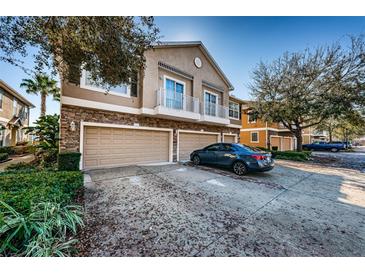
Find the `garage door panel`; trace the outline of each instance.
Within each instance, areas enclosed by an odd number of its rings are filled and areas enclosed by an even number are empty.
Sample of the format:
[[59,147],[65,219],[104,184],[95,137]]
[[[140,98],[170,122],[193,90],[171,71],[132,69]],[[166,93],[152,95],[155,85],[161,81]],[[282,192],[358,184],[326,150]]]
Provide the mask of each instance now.
[[271,147],[274,148],[272,147],[277,147],[279,151],[283,150],[281,148],[281,137],[277,136],[271,136]]
[[166,161],[169,161],[169,136],[170,132],[166,131],[148,130],[117,128],[91,127],[85,127],[84,146],[84,168],[92,168],[108,166],[114,166],[130,164],[136,164]]
[[225,135],[224,138],[224,142],[229,143],[235,143],[236,141],[236,139],[234,135]]
[[179,134],[179,160],[189,160],[190,153],[195,150],[217,142],[218,142],[218,135],[216,134],[212,134],[192,133],[188,133],[182,132],[180,133]]
[[284,151],[289,150],[291,150],[291,140],[293,139],[289,138],[283,138],[283,149]]

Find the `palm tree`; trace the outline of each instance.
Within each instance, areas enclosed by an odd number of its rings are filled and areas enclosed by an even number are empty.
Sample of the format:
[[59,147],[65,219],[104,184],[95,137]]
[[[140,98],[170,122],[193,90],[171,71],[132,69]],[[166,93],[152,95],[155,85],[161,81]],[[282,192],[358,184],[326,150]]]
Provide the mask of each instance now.
[[20,87],[25,87],[28,94],[40,94],[41,96],[41,111],[40,115],[43,116],[46,114],[46,101],[47,95],[53,95],[53,99],[59,101],[60,95],[60,90],[57,86],[57,81],[43,74],[35,74],[35,75],[33,79],[23,79],[21,85],[20,83]]

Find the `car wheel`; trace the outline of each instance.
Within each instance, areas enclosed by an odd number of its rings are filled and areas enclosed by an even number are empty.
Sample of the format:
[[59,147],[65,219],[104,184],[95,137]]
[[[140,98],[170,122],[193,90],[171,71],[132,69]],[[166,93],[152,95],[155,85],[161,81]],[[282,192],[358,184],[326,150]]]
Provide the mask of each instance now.
[[239,161],[238,161],[233,164],[233,169],[234,173],[241,176],[247,174],[248,171],[246,166],[243,162]]
[[198,155],[194,155],[192,161],[194,165],[199,165],[200,163],[200,157]]
[[336,148],[331,148],[331,152],[337,152],[340,151]]

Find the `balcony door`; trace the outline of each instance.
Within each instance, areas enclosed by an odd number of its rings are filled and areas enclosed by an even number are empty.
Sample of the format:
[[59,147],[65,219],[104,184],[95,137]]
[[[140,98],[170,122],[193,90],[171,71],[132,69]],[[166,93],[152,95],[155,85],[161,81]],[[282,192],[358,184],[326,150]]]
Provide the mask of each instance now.
[[217,95],[207,91],[205,91],[204,96],[204,114],[207,115],[213,116],[217,116]]
[[167,78],[165,78],[166,101],[166,107],[176,109],[184,109],[184,102],[185,84],[182,82],[173,79]]

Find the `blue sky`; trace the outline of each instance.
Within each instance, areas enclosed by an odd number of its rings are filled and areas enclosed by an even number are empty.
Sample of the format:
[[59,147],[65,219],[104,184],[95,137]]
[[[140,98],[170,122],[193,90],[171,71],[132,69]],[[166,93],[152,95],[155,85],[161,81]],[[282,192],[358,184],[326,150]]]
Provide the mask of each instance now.
[[[176,41],[201,40],[205,45],[235,87],[234,95],[244,99],[249,99],[249,92],[250,74],[259,61],[269,62],[287,51],[299,51],[309,47],[330,44],[335,41],[346,42],[346,35],[365,33],[365,17],[156,17],[155,21],[160,29],[163,41]],[[39,115],[40,97],[26,94],[19,86],[21,79],[28,77],[19,68],[0,62],[0,78],[18,90],[38,107],[31,111],[31,120],[34,121]],[[59,104],[50,97],[47,103],[47,113],[59,113]],[[26,63],[27,67],[32,67],[32,58],[27,58]]]

